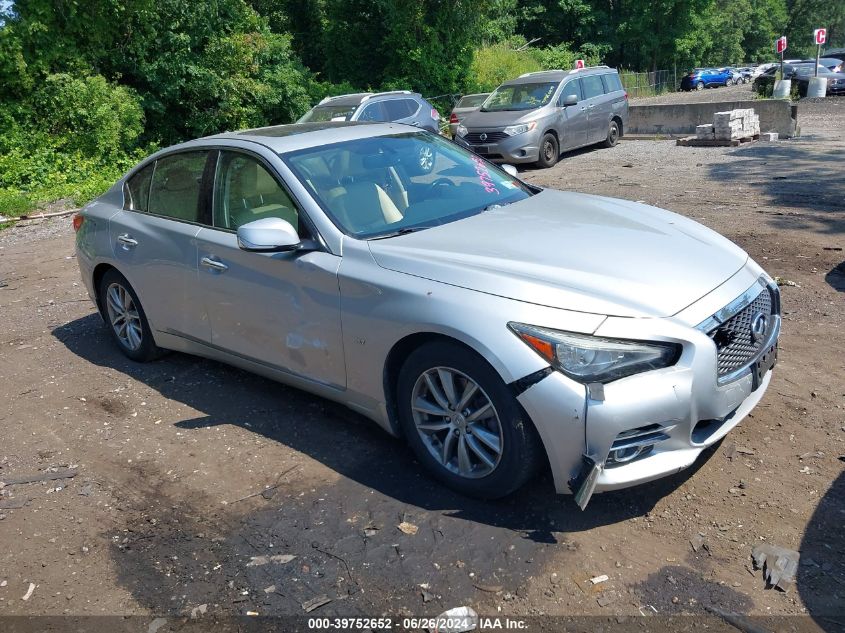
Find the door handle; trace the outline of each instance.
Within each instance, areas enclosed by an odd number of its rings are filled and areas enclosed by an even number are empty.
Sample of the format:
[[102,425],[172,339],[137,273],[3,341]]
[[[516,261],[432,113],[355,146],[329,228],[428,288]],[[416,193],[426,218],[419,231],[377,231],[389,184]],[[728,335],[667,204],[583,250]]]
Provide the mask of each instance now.
[[127,249],[133,248],[138,245],[138,241],[133,238],[128,234],[122,234],[117,237],[117,241],[122,245],[124,249],[129,250]]
[[595,104],[590,104],[588,107],[591,109],[593,109],[595,106]]
[[228,270],[228,266],[221,262],[204,256],[201,260],[201,264],[209,268],[221,272]]

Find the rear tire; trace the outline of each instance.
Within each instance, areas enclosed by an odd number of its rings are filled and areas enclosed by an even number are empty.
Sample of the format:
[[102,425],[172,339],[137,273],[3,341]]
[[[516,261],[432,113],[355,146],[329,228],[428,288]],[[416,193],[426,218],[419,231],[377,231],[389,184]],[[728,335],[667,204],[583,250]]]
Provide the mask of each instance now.
[[704,89],[704,87],[705,87],[703,82],[700,81],[696,83],[695,89],[698,91],[700,91]]
[[540,145],[537,165],[543,168],[549,168],[555,165],[558,161],[560,155],[559,150],[559,145],[557,139],[554,134],[546,133],[543,137]]
[[496,371],[479,355],[457,344],[448,342],[435,342],[424,345],[410,354],[399,372],[397,395],[399,418],[403,433],[416,456],[433,477],[454,490],[471,497],[490,499],[506,496],[521,487],[536,472],[542,450],[536,431],[515,398]]
[[135,362],[145,362],[156,359],[164,353],[155,343],[146,316],[136,293],[124,276],[113,268],[104,274],[98,289],[100,302],[109,332],[123,354]]
[[615,119],[610,122],[607,138],[604,142],[604,146],[608,148],[612,148],[617,144],[620,136],[620,129],[617,121]]

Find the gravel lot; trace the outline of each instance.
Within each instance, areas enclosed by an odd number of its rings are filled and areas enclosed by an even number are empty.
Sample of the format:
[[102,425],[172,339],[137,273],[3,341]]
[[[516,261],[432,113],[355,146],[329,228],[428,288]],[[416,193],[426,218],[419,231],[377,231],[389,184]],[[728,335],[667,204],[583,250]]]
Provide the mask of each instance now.
[[[304,614],[302,604],[321,595],[331,600],[311,615],[436,614],[463,603],[493,615],[582,614],[640,617],[644,613],[701,615],[708,606],[758,616],[812,614],[800,626],[831,631],[845,615],[845,339],[845,204],[842,199],[845,99],[801,104],[799,118],[804,134],[800,139],[738,148],[682,148],[669,141],[623,141],[616,149],[586,149],[567,156],[554,169],[525,171],[523,177],[538,184],[649,202],[693,218],[732,238],[775,275],[796,284],[782,287],[785,317],[780,360],[767,395],[751,417],[686,473],[627,491],[598,496],[583,514],[568,497],[554,498],[550,480],[543,476],[518,495],[493,504],[461,498],[425,478],[404,446],[345,408],[219,364],[177,354],[145,366],[126,361],[110,342],[79,281],[68,218],[0,231],[0,430],[0,478],[56,467],[79,468],[75,478],[5,487],[0,502],[29,500],[22,509],[0,509],[0,614],[186,614],[204,604],[209,617],[236,614]],[[786,593],[765,589],[760,573],[751,569],[750,549],[762,541],[802,551],[797,590]],[[705,97],[746,90],[745,86],[704,91]],[[586,580],[602,573],[609,580],[592,588]],[[419,527],[414,535],[396,529],[404,521]],[[689,541],[701,536],[708,546],[694,551]],[[296,556],[263,563],[258,557]]]

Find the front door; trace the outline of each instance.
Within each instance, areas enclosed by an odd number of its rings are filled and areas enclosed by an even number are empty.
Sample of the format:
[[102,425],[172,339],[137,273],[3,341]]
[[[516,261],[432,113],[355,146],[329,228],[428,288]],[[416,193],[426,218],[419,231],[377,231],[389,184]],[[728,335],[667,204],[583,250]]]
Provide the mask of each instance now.
[[[560,140],[561,152],[575,149],[584,145],[587,141],[588,117],[588,105],[584,103],[579,79],[573,79],[564,84],[558,100],[558,136]],[[566,97],[575,94],[578,100],[575,105],[563,106]]]
[[236,231],[239,226],[257,219],[276,217],[290,222],[304,240],[314,237],[305,217],[269,166],[255,155],[222,150],[217,163],[213,194],[213,228],[202,228],[197,236],[199,265],[199,282],[210,318],[213,345],[242,357],[332,386],[345,387],[346,377],[340,322],[340,299],[337,272],[341,258],[323,250],[270,253],[247,252],[238,247]]

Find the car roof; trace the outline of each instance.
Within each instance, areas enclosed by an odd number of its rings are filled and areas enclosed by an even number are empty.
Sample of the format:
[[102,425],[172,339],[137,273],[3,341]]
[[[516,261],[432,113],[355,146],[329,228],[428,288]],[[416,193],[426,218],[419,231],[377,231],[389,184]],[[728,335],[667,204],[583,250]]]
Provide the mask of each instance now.
[[559,82],[569,77],[599,74],[603,74],[611,71],[616,73],[616,70],[607,66],[596,66],[581,69],[565,70],[551,70],[526,73],[514,79],[503,82],[501,86],[548,82]]
[[419,128],[407,125],[392,123],[379,123],[340,121],[278,125],[223,133],[194,140],[169,149],[214,145],[215,140],[232,140],[257,143],[265,146],[277,153],[283,153],[340,142],[387,135],[391,134],[421,132]]
[[320,101],[315,107],[324,106],[346,106],[359,105],[364,101],[382,98],[399,97],[415,98],[421,96],[417,93],[405,90],[398,90],[396,91],[388,91],[375,93],[371,92],[358,93],[339,95],[331,97],[327,97]]

